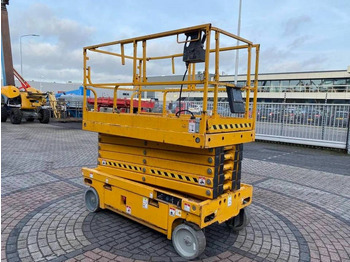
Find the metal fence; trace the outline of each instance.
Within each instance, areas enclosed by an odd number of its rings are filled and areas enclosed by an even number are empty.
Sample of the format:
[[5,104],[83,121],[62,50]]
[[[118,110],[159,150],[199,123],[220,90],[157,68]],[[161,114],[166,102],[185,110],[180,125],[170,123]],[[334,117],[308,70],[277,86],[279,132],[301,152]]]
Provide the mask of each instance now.
[[[257,122],[256,129],[256,139],[262,140],[310,145],[343,149],[347,149],[350,154],[349,121],[350,104],[322,104],[290,103],[258,103],[256,117]],[[228,102],[218,102],[218,114],[225,116],[233,116],[230,112]],[[191,110],[195,114],[199,114],[201,110],[201,102],[189,102],[185,102],[187,109]],[[212,110],[214,104],[208,104],[208,109]]]
[[[271,141],[293,143],[342,149],[346,149],[350,154],[350,130],[349,126],[350,108],[350,104],[317,104],[295,103],[258,103],[256,117],[256,139]],[[76,119],[81,119],[82,115],[82,103],[78,102],[62,102],[60,101],[53,104],[53,112],[56,118],[63,120]],[[178,111],[180,105],[182,109],[186,109],[198,116],[202,110],[202,102],[198,101],[187,101],[180,104],[174,102],[171,106],[167,105],[168,110],[174,112]],[[223,116],[233,116],[230,111],[228,102],[218,102],[217,112]],[[159,112],[162,108],[162,104],[156,104],[153,112]],[[214,104],[208,101],[208,112],[210,115]],[[239,117],[244,117],[241,115],[235,115]]]
[[275,103],[259,103],[257,110],[257,115],[256,138],[258,139],[302,144],[328,147],[345,149],[349,148],[349,115],[350,105],[307,104]]

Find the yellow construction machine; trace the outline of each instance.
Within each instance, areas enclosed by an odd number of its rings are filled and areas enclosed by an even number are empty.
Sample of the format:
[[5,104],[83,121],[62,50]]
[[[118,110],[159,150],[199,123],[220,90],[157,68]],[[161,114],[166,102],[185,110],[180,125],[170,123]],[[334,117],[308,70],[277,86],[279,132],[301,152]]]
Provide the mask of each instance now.
[[49,123],[51,111],[50,110],[50,106],[47,106],[47,99],[49,95],[48,93],[43,93],[36,89],[32,87],[21,77],[15,69],[13,69],[14,75],[21,83],[21,87],[18,88],[15,86],[10,85],[1,87],[2,102],[1,109],[1,122],[5,122],[9,116],[12,124],[20,124],[24,117],[29,123],[37,119],[42,123]]
[[[201,255],[207,245],[203,228],[215,223],[225,223],[233,230],[240,230],[248,224],[247,208],[252,202],[252,186],[241,182],[241,166],[243,154],[243,143],[254,141],[258,75],[259,45],[208,24],[91,46],[84,48],[84,84],[83,129],[99,133],[98,144],[98,164],[96,168],[82,168],[84,182],[88,187],[85,193],[85,203],[88,210],[94,212],[100,209],[108,209],[162,233],[172,240],[175,249],[184,259],[192,259]],[[93,82],[93,60],[98,56],[114,56],[121,66],[130,63],[132,70],[131,82]],[[237,50],[246,51],[246,80],[244,86],[237,86],[233,83],[220,81],[220,60]],[[175,68],[180,67],[186,69],[182,81],[148,81],[147,68],[158,68],[151,62],[160,63],[162,70],[168,63],[170,72],[175,73]],[[98,112],[97,107],[96,89],[111,89],[114,94],[113,112]],[[142,112],[141,100],[145,92],[157,94],[163,101],[162,112]],[[201,93],[202,102],[201,111],[195,113],[182,107],[182,94]],[[124,112],[116,109],[118,90],[133,90],[129,111]],[[219,101],[219,92],[227,92],[231,115],[225,118],[218,113]],[[167,100],[170,94],[179,94],[177,112],[167,111]],[[169,48],[156,48],[167,44],[175,46],[177,42],[184,51],[165,55],[159,51],[168,52]],[[95,97],[94,109],[87,106],[86,97],[87,90],[91,90]],[[139,110],[133,110],[134,97]],[[204,72],[201,78],[195,76],[198,71]],[[238,39],[241,45],[235,44]]]
[[[46,100],[49,94],[47,93],[43,93],[29,85],[13,67],[11,46],[8,16],[6,5],[10,4],[8,0],[1,1],[1,15],[2,19],[1,34],[2,50],[1,54],[2,66],[2,84],[5,85],[1,87],[1,122],[6,122],[8,116],[13,124],[20,124],[23,118],[30,122],[37,118],[42,123],[48,123],[50,119],[50,110],[48,106],[46,106]],[[15,76],[22,85],[18,89],[15,85]]]

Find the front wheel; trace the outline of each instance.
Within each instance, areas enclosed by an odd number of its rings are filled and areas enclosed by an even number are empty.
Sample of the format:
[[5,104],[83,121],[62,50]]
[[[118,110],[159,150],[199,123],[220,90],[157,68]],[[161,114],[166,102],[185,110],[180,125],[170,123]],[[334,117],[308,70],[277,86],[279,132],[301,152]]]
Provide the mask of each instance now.
[[227,221],[226,222],[227,226],[232,230],[236,232],[237,232],[243,229],[249,224],[250,220],[250,215],[247,207],[245,208],[240,210],[240,212],[237,216],[232,218]]
[[10,115],[10,119],[12,124],[20,124],[22,120],[23,113],[22,112],[19,108],[12,108],[11,111]]
[[44,123],[45,124],[49,123],[50,119],[50,110],[46,109],[40,109],[39,113],[38,118],[40,122],[40,123]]
[[193,224],[179,224],[174,230],[172,234],[172,242],[175,249],[178,254],[182,257],[189,260],[197,257],[201,255],[205,249],[206,245],[206,239],[204,234],[202,230],[197,226]]

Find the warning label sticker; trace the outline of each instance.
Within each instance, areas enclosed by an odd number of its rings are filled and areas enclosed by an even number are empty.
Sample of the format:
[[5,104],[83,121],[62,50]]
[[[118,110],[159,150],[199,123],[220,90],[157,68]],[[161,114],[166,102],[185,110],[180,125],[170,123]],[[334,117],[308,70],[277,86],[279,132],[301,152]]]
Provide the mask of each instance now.
[[190,133],[195,133],[195,120],[189,120],[189,124],[188,131]]
[[127,214],[131,214],[131,207],[130,206],[126,206],[126,212]]
[[190,212],[190,204],[185,203],[184,206],[184,210],[188,212]]
[[144,209],[148,209],[148,199],[149,198],[143,197],[143,201],[142,206]]
[[104,160],[102,160],[102,165],[106,165],[106,161]]
[[230,196],[232,195],[228,196],[228,200],[227,203],[228,207],[232,205],[232,196]]
[[199,185],[203,185],[204,187],[205,183],[205,177],[199,177],[198,179],[198,183]]
[[169,211],[169,215],[171,216],[175,216],[176,211],[175,210],[174,208],[170,208]]
[[181,210],[176,209],[176,216],[182,217],[181,216]]

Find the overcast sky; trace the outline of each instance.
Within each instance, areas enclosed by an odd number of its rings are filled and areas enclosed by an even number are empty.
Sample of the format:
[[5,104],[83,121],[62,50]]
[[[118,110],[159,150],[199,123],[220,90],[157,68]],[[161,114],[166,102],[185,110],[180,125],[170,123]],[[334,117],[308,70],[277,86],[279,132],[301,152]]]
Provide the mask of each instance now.
[[[39,37],[22,37],[23,76],[28,80],[65,82],[69,81],[82,82],[82,48],[85,46],[202,24],[207,23],[237,34],[237,25],[239,0],[201,1],[176,0],[178,1],[154,0],[102,0],[98,1],[86,0],[11,0],[8,8],[14,67],[20,72],[20,53],[19,40],[21,35],[38,33]],[[243,0],[242,13],[241,36],[261,45],[260,73],[328,70],[345,70],[350,64],[350,0],[345,0]],[[118,75],[117,78],[121,78],[122,73],[111,70],[107,61],[105,67],[99,72],[105,72],[104,77]],[[154,68],[152,74],[158,75]],[[235,63],[232,59],[232,69]],[[159,75],[164,73],[159,71]]]

